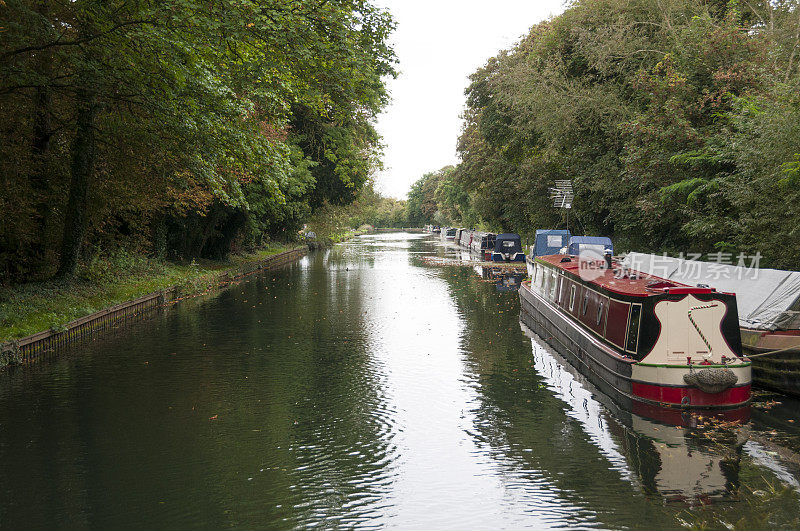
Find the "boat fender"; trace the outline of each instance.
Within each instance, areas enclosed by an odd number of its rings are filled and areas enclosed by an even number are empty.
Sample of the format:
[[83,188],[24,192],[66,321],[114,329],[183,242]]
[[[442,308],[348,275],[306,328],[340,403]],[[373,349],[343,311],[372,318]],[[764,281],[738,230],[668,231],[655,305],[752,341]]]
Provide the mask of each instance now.
[[738,378],[731,369],[723,368],[710,368],[697,371],[693,371],[683,376],[684,383],[698,388],[702,391],[707,393],[714,394],[719,393],[731,387],[737,383]]

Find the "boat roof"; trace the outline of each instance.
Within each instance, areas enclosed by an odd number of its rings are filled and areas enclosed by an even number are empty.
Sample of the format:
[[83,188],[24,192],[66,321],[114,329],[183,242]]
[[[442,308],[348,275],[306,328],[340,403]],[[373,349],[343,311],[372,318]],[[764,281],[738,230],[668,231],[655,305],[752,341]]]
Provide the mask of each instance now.
[[[693,286],[676,281],[637,271],[635,276],[627,276],[623,278],[616,278],[614,269],[607,269],[604,260],[596,260],[597,269],[592,271],[592,276],[597,275],[597,277],[587,282],[616,293],[627,295],[643,297],[662,295],[667,293],[678,294],[695,293],[699,294],[714,293],[714,289]],[[555,254],[537,257],[537,259],[580,277],[580,262],[578,257],[573,255]],[[570,262],[561,262],[566,257],[572,258]],[[615,267],[621,266],[621,262],[614,262]]]
[[500,233],[502,234],[497,234],[496,238],[499,239],[521,239],[519,234],[515,233]]
[[571,236],[569,240],[569,245],[578,244],[602,245],[607,246],[613,246],[611,239],[607,237],[595,236]]
[[537,229],[536,234],[537,236],[541,234],[558,235],[567,235],[571,236],[571,231],[564,229]]
[[785,328],[797,318],[797,310],[800,310],[800,272],[760,268],[752,262],[752,257],[747,257],[746,266],[732,265],[641,253],[629,253],[623,263],[640,271],[657,272],[672,281],[681,281],[694,284],[701,283],[714,287],[719,291],[736,293],[740,327],[764,330],[773,330]]

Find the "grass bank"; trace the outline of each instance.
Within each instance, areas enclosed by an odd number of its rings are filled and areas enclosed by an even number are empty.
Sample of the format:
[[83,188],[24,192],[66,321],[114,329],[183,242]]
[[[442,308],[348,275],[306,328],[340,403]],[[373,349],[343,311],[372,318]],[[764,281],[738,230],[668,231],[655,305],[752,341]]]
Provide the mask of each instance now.
[[233,256],[226,262],[202,260],[188,264],[176,264],[133,255],[123,255],[110,258],[97,259],[83,266],[76,280],[68,282],[51,281],[10,287],[0,287],[0,343],[17,339],[46,330],[58,329],[73,320],[93,313],[108,307],[172,286],[179,286],[182,294],[202,292],[212,286],[219,274],[235,269],[249,262],[258,262],[268,257],[290,249],[296,246],[277,244],[250,254]]

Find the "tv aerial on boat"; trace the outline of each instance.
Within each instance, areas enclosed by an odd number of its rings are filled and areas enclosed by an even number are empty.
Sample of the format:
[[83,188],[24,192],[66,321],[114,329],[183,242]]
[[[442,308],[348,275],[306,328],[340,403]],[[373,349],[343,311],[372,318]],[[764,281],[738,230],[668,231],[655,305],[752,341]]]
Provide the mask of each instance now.
[[550,196],[553,200],[553,208],[564,209],[566,221],[567,229],[569,229],[569,211],[572,207],[572,203],[574,199],[574,192],[571,180],[555,180],[555,187],[549,188]]
[[571,209],[574,196],[574,194],[571,180],[555,180],[555,187],[549,188],[550,196],[553,200],[553,206],[556,208]]

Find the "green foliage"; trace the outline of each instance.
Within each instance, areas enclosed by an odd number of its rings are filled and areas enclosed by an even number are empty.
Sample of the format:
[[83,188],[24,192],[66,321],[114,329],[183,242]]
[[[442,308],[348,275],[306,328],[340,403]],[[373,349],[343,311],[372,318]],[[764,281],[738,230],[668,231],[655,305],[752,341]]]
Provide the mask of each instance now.
[[114,305],[163,289],[178,285],[183,295],[200,293],[219,285],[218,276],[227,271],[233,271],[246,262],[259,261],[290,248],[286,246],[275,245],[261,249],[257,252],[238,255],[233,260],[223,263],[204,260],[181,265],[128,254],[123,251],[97,258],[83,265],[76,280],[68,284],[61,281],[46,281],[11,287],[0,287],[0,343],[50,329],[63,329],[68,322]]
[[319,242],[333,242],[340,241],[358,230],[364,231],[372,227],[387,228],[399,228],[413,226],[420,226],[409,220],[407,202],[384,197],[375,190],[373,182],[368,182],[351,204],[347,205],[335,205],[327,202],[317,209],[309,221],[307,230],[315,233]]
[[[566,219],[550,205],[547,190],[558,179],[572,179],[576,194],[570,221],[574,231],[611,236],[619,249],[661,252],[709,252],[722,247],[764,256],[764,265],[800,268],[798,189],[800,138],[800,13],[797,2],[703,2],[696,0],[576,0],[560,16],[537,25],[513,49],[502,51],[471,76],[463,132],[457,145],[462,161],[444,181],[427,212],[443,211],[453,222],[531,234],[535,229],[564,227]],[[409,216],[420,216],[421,191],[427,176],[417,183],[409,196]]]
[[393,75],[394,54],[386,42],[394,24],[389,15],[366,0],[291,2],[283,0],[170,0],[57,2],[53,0],[10,0],[0,4],[3,22],[0,34],[0,113],[4,143],[0,144],[0,206],[6,215],[0,230],[0,282],[21,281],[51,276],[59,260],[58,249],[73,239],[83,251],[125,249],[175,258],[223,257],[232,251],[254,247],[272,238],[290,239],[315,207],[326,201],[343,205],[353,201],[379,163],[379,139],[372,122],[388,100],[383,79]]
[[413,184],[408,194],[407,213],[409,224],[413,226],[422,226],[426,224],[433,224],[440,225],[447,224],[449,221],[441,211],[437,202],[436,195],[439,186],[442,180],[448,171],[451,171],[451,167],[446,167],[438,171],[427,174]]

